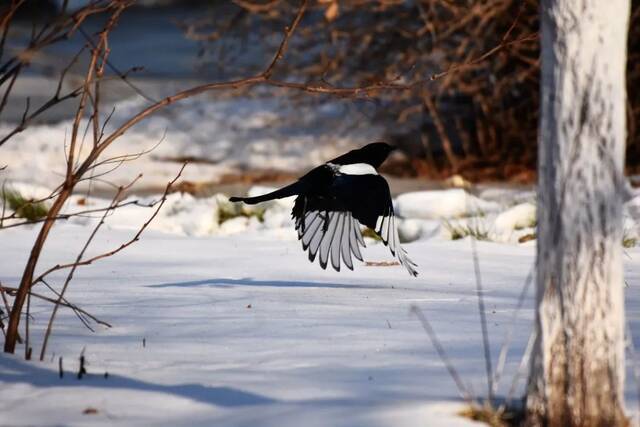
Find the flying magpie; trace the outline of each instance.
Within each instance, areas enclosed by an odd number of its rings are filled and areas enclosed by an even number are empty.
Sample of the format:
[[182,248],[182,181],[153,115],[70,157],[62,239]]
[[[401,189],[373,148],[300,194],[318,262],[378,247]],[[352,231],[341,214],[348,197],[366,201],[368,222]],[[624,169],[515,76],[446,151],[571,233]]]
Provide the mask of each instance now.
[[416,264],[408,258],[408,254],[400,245],[390,191],[386,180],[378,174],[377,170],[395,148],[384,142],[375,142],[358,149],[353,150],[311,170],[296,182],[267,194],[255,197],[231,197],[229,201],[253,204],[297,195],[291,214],[304,251],[308,250],[309,261],[313,262],[318,254],[321,267],[325,270],[330,258],[332,266],[336,271],[340,271],[340,258],[349,269],[353,269],[352,253],[358,260],[363,261],[359,246],[365,246],[359,223],[373,229],[412,276],[417,276]]

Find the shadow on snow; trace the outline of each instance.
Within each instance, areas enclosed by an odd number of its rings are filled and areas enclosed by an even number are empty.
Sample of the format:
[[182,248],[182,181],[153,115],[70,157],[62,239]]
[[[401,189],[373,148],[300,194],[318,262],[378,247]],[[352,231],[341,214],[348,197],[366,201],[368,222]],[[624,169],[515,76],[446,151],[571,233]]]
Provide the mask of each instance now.
[[211,278],[213,279],[196,280],[192,281],[176,282],[149,285],[146,287],[157,288],[180,287],[196,287],[203,286],[222,287],[245,286],[280,287],[320,288],[353,289],[378,289],[384,286],[378,286],[351,284],[329,283],[320,282],[300,281],[264,280],[258,280],[251,278],[234,279],[224,278]]
[[214,387],[197,384],[180,384],[170,385],[156,384],[118,375],[109,375],[107,379],[102,375],[89,374],[79,380],[73,372],[67,372],[63,378],[58,378],[58,373],[53,371],[36,366],[38,362],[30,362],[18,361],[13,356],[0,355],[0,382],[11,383],[25,383],[39,387],[93,387],[134,390],[138,391],[162,393],[224,407],[232,407],[276,403],[276,400],[257,394],[228,387]]

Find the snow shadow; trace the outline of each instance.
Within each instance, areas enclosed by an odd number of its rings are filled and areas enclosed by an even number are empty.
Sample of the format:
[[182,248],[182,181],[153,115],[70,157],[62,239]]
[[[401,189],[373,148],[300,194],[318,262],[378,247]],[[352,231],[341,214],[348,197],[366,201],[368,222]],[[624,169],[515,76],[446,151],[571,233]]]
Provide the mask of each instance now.
[[222,287],[249,286],[277,287],[323,288],[344,289],[379,289],[381,286],[351,284],[329,283],[322,282],[300,281],[264,280],[258,280],[251,278],[234,279],[224,278],[211,278],[213,279],[196,280],[192,281],[176,282],[148,285],[146,287],[157,288],[182,287],[197,287],[201,286]]
[[268,397],[230,387],[212,387],[199,384],[176,384],[172,385],[156,384],[118,375],[110,375],[106,378],[101,374],[87,374],[82,379],[78,379],[75,372],[65,372],[64,378],[59,378],[58,373],[38,366],[38,362],[30,362],[20,361],[13,357],[5,355],[0,355],[0,381],[11,384],[24,383],[39,387],[97,387],[105,389],[121,389],[168,394],[208,404],[226,407],[235,407],[276,403],[277,401]]

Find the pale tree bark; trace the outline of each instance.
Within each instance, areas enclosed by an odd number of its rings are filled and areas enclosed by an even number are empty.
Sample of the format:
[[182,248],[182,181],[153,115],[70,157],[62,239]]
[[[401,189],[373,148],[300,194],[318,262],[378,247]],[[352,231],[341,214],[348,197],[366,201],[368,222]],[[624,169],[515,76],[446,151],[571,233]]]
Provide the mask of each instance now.
[[532,357],[526,404],[528,424],[556,426],[614,426],[628,424],[624,414],[624,313],[622,251],[622,209],[624,189],[623,167],[626,131],[625,112],[625,77],[629,0],[543,0],[541,7],[541,53],[542,67],[539,145],[536,343]]

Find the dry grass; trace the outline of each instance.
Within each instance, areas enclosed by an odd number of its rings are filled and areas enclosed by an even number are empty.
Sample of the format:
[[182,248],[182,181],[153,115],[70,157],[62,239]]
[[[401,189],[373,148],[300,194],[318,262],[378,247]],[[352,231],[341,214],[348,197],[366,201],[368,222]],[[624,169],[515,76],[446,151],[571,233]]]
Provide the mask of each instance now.
[[260,223],[264,222],[264,215],[267,209],[261,208],[250,210],[242,209],[242,207],[235,209],[229,209],[225,207],[221,206],[218,208],[219,216],[219,224],[223,223],[234,218],[241,217],[247,217],[245,218],[256,217]]
[[25,198],[19,191],[8,189],[2,192],[2,200],[6,203],[8,208],[12,210],[16,213],[15,217],[23,218],[29,220],[38,220],[47,216],[49,209],[47,205],[43,202],[37,202],[32,199]]
[[443,225],[451,235],[451,240],[458,240],[470,236],[480,241],[489,241],[489,233],[485,226],[478,221],[473,221],[473,223],[454,223],[444,219]]
[[506,408],[502,405],[497,408],[493,407],[490,403],[486,402],[482,406],[472,405],[461,411],[459,415],[472,420],[485,423],[493,427],[504,427],[517,426],[521,424],[523,413],[519,410],[515,410],[511,408]]

